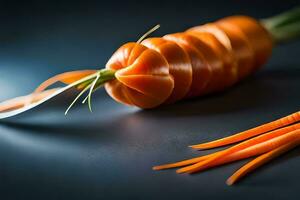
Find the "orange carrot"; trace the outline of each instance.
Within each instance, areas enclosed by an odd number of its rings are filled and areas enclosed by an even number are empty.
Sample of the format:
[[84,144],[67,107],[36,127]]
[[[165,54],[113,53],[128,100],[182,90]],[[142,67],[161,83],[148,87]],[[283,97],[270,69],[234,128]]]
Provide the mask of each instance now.
[[[125,104],[147,109],[174,102],[215,92],[221,91],[232,86],[242,79],[258,70],[269,58],[275,43],[300,35],[299,20],[299,9],[287,12],[278,17],[261,20],[257,20],[251,17],[238,15],[224,18],[208,24],[193,27],[183,32],[170,34],[161,37],[144,39],[160,26],[156,26],[145,34],[136,42],[129,42],[121,46],[108,61],[104,69],[98,71],[94,70],[83,70],[63,73],[48,79],[37,88],[36,92],[42,91],[51,85],[59,81],[68,84],[84,79],[81,84],[76,85],[77,89],[88,92],[87,101],[90,107],[91,94],[96,88],[104,86],[108,94],[117,101]],[[239,141],[290,123],[277,123],[275,127],[267,126],[259,130],[252,130],[256,133],[249,133],[236,136],[237,140],[230,140],[216,143],[221,145]],[[203,144],[198,148],[211,148],[209,144]],[[100,71],[101,75],[89,76]]]
[[[41,84],[35,91],[40,92],[58,81],[69,84],[79,80],[86,80],[75,87],[88,93],[87,99],[90,108],[91,93],[97,88],[104,86],[107,92],[112,98],[121,103],[147,109],[182,100],[224,90],[258,70],[269,58],[275,42],[280,42],[293,36],[300,35],[300,31],[297,24],[299,11],[291,10],[278,20],[278,17],[262,20],[257,20],[251,17],[238,15],[224,18],[215,22],[193,27],[183,32],[165,35],[161,37],[144,39],[160,26],[156,26],[145,34],[136,42],[130,42],[123,45],[114,53],[107,63],[100,76],[89,76],[99,71],[93,70],[83,70],[63,73],[53,77]],[[269,127],[261,132],[273,130]]]
[[[300,140],[299,138],[294,141],[289,142],[275,149],[256,158],[250,162],[245,165],[237,171],[229,178],[228,178],[226,182],[228,185],[232,185],[233,184],[240,179],[250,172],[261,166],[271,160],[292,149],[300,144]],[[297,130],[293,132],[296,133],[300,134],[300,130]]]
[[[233,153],[228,155],[229,156],[223,156],[220,160],[215,163],[213,163],[210,167],[234,161],[246,158],[266,152],[267,150],[268,149],[264,148],[264,143],[259,143],[257,144],[249,147],[239,151]],[[153,167],[154,170],[159,170],[172,168],[184,166],[192,164],[198,163],[223,152],[227,150],[224,150],[210,154],[186,160],[173,163],[171,163]],[[300,123],[292,125],[288,127],[283,128],[272,132],[273,136],[279,136],[288,132],[295,130],[300,129]]]
[[216,154],[216,153],[220,153],[221,152],[217,152],[212,154],[207,155],[194,158],[190,159],[177,162],[173,163],[166,164],[157,166],[155,166],[151,169],[156,170],[160,170],[172,168],[184,166],[191,164],[197,163],[201,161],[205,160],[210,157]]
[[[98,88],[104,86],[108,94],[117,101],[127,105],[136,106],[145,109],[154,108],[164,104],[172,103],[184,99],[204,95],[209,93],[218,92],[230,87],[257,70],[265,63],[270,56],[274,44],[300,35],[300,8],[276,17],[260,21],[246,16],[231,16],[209,24],[194,27],[180,33],[169,34],[159,38],[150,38],[144,40],[148,35],[160,26],[156,26],[145,34],[136,42],[130,42],[123,45],[114,53],[107,63],[105,69],[99,70],[85,70],[62,73],[51,78],[42,83],[31,95],[10,100],[0,104],[0,119],[7,118],[26,111],[40,104],[73,87],[82,90],[67,109],[66,114],[75,102],[87,91],[88,95],[82,102],[87,102],[91,111],[91,95]],[[218,165],[271,151],[248,165],[230,179],[228,183],[232,183],[247,172],[287,149],[291,147],[291,145],[281,149],[282,145],[289,144],[294,140],[298,140],[300,136],[300,125],[295,123],[300,121],[300,111],[288,116],[229,137],[210,142],[191,146],[196,149],[207,149],[222,146],[249,139],[228,149],[208,155],[170,164],[154,167],[155,170],[190,165],[177,170],[178,173],[188,172],[192,173]],[[62,88],[56,88],[52,90],[45,90],[50,86],[59,81],[69,85]]]
[[[282,141],[285,141],[286,135],[290,132],[299,129],[300,123],[293,125],[276,130],[256,137],[243,142],[232,147],[227,149],[226,150],[207,159],[203,161],[187,167],[182,168],[178,170],[177,169],[177,173],[193,173],[199,171],[200,171],[209,167],[218,160],[223,159],[221,158],[231,154],[242,150],[257,144],[265,142],[264,148],[274,148],[275,145],[280,145]],[[258,151],[254,147],[253,151]],[[271,143],[267,141],[272,141]],[[274,137],[274,140],[270,140],[273,139]],[[280,139],[283,138],[285,139]]]
[[300,121],[300,111],[299,111],[279,119],[262,125],[242,132],[236,134],[231,136],[216,140],[209,142],[196,145],[195,145],[190,146],[195,149],[208,149],[222,146],[234,143],[253,137],[269,131],[271,131],[284,126]]

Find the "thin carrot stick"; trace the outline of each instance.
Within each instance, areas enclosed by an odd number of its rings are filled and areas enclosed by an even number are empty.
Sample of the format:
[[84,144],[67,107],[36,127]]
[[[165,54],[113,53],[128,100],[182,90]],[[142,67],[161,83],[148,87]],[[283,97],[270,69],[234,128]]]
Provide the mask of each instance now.
[[208,149],[222,146],[238,142],[267,132],[270,131],[274,130],[278,128],[283,127],[296,122],[300,121],[300,111],[299,111],[279,119],[262,125],[242,132],[238,133],[234,135],[216,140],[210,142],[189,146],[195,149]]
[[[223,157],[219,162],[217,162],[210,167],[215,166],[242,159],[250,157],[256,155],[266,152],[266,150],[262,149],[263,150],[258,150],[262,145],[262,143],[249,147],[245,149]],[[218,154],[226,150],[222,150],[214,153],[202,156],[173,163],[170,163],[153,167],[153,170],[160,170],[178,167],[180,167],[192,164],[198,163]],[[295,124],[277,131],[275,132],[280,133],[284,133],[300,128],[300,124]],[[257,148],[256,153],[252,154],[253,148],[253,147]]]
[[41,92],[29,94],[29,95],[19,97],[5,101],[0,104],[0,112],[2,112],[17,109],[26,106],[27,104],[36,102],[52,94],[60,88],[52,88],[54,89],[45,90]]
[[187,167],[182,168],[178,170],[177,169],[177,173],[186,173],[184,172],[192,173],[208,168],[214,163],[218,160],[223,159],[221,158],[231,154],[242,150],[257,144],[265,142],[274,138],[278,138],[271,143],[266,145],[265,144],[265,148],[268,148],[270,144],[272,146],[280,144],[285,140],[286,136],[287,135],[292,131],[299,129],[300,123],[293,125],[276,130],[256,137],[243,142],[232,147],[227,149],[219,154],[212,156],[209,158],[203,161]]
[[59,81],[64,83],[69,84],[78,80],[84,77],[92,74],[96,72],[96,70],[76,70],[78,71],[74,71],[62,73],[52,77],[45,81],[41,84],[35,89],[35,92],[40,92],[44,90],[55,83],[59,82]]
[[206,159],[216,154],[216,153],[220,153],[221,152],[218,152],[211,154],[198,157],[197,157],[190,159],[185,160],[173,163],[164,164],[164,165],[155,166],[151,169],[156,170],[160,170],[172,168],[184,166],[192,164],[197,163]]
[[[240,151],[238,151],[223,157],[208,165],[207,165],[201,169],[202,171],[206,169],[214,167],[225,164],[239,160],[240,160],[258,155],[265,153],[274,149],[273,142],[277,139],[275,138],[268,140],[265,142],[257,144],[247,148]],[[202,161],[198,162],[201,163],[201,162]]]
[[[286,152],[294,148],[300,144],[300,140],[298,139],[295,141],[293,141],[283,145],[275,149],[256,158],[242,167],[237,171],[230,177],[226,180],[227,185],[231,185],[235,183],[235,182],[239,180],[250,172],[251,172],[257,168],[268,162]],[[300,131],[300,130],[297,130],[298,134]]]

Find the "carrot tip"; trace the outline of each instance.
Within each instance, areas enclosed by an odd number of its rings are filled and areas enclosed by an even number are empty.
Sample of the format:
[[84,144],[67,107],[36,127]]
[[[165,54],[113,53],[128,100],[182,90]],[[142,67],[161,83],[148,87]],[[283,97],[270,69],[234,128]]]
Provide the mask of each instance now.
[[229,186],[233,185],[235,182],[233,179],[229,178],[226,180],[226,184]]
[[152,170],[159,170],[164,169],[160,166],[154,166],[153,165]]
[[188,147],[198,150],[205,150],[206,148],[201,145],[197,144],[198,145],[189,145]]

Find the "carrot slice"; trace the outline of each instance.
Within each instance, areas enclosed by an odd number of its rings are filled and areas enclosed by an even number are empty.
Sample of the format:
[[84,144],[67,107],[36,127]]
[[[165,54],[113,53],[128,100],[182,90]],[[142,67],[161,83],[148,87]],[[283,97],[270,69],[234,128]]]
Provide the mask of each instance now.
[[209,149],[217,147],[223,146],[241,141],[259,135],[276,129],[300,121],[300,111],[299,111],[279,119],[262,125],[242,132],[238,133],[234,135],[216,140],[210,142],[189,146],[195,149]]
[[[300,129],[300,123],[293,125],[276,130],[256,137],[243,142],[232,147],[227,149],[221,153],[215,155],[203,161],[187,167],[182,168],[178,170],[177,169],[177,173],[187,173],[185,172],[192,173],[197,172],[208,168],[214,164],[216,162],[226,156],[245,149],[254,145],[265,142],[264,148],[270,148],[269,150],[279,145],[284,144],[284,142],[288,142],[289,138],[294,137],[289,135],[289,134],[295,130]],[[256,151],[255,147],[252,151]],[[270,140],[273,139],[274,137],[274,140]]]
[[[230,177],[226,180],[227,185],[231,185],[233,184],[249,173],[266,163],[277,157],[290,150],[294,148],[300,144],[300,140],[298,138],[298,140],[290,142],[275,149],[256,158],[242,167],[237,171]],[[298,133],[300,133],[300,130],[297,130]]]

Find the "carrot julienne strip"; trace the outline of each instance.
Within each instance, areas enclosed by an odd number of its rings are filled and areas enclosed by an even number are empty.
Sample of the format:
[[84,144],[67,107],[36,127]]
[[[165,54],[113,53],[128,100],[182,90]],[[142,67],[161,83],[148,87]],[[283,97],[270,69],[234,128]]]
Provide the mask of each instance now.
[[189,146],[195,149],[208,149],[223,146],[241,141],[259,135],[276,129],[282,127],[292,124],[296,122],[300,121],[300,111],[299,111],[279,119],[259,126],[242,132],[238,133],[234,135],[216,140],[210,142]]
[[[262,148],[262,143],[260,143],[242,150],[229,155],[224,157],[212,165],[211,166],[211,167],[219,165],[238,160],[246,158],[260,154],[266,152],[266,150],[262,149],[253,154],[251,152],[253,148],[258,148],[256,149]],[[224,151],[226,150],[222,150],[214,153],[202,156],[189,159],[173,163],[170,163],[153,167],[153,170],[160,170],[173,168],[185,166],[201,162],[215,155]],[[300,124],[294,124],[296,125],[291,125],[288,129],[287,127],[277,131],[275,132],[279,133],[285,133],[289,131],[296,130],[294,129],[300,128]]]
[[[268,140],[265,142],[257,144],[242,150],[228,155],[221,158],[201,169],[202,170],[203,170],[225,164],[239,160],[240,160],[258,155],[265,153],[274,149],[274,147],[272,144],[275,140],[277,138],[273,138],[273,139]],[[185,167],[188,168],[190,170],[192,170],[194,166],[188,166],[190,167]],[[201,163],[201,162],[202,161],[198,162]]]
[[[214,153],[212,154],[202,156],[189,159],[173,163],[164,164],[164,165],[155,166],[151,169],[156,170],[160,170],[172,168],[184,166],[191,164],[197,163],[206,159],[210,157],[216,153]],[[218,153],[220,152],[215,152]]]
[[[276,130],[256,137],[248,140],[229,148],[224,151],[209,158],[203,161],[187,167],[182,168],[178,170],[177,169],[177,173],[192,173],[205,169],[209,167],[218,160],[223,159],[221,158],[231,154],[242,150],[257,144],[265,142],[274,138],[276,138],[271,144],[273,147],[281,143],[286,140],[286,135],[287,135],[292,131],[296,130],[300,128],[300,123],[293,125]],[[266,148],[268,147],[267,145]]]
[[[300,140],[298,138],[297,140],[290,142],[279,147],[275,149],[256,158],[248,163],[242,167],[237,171],[230,177],[226,180],[227,185],[231,185],[233,184],[249,173],[266,163],[277,157],[290,150],[294,148],[300,144]],[[299,132],[300,132],[300,130],[296,130]]]

